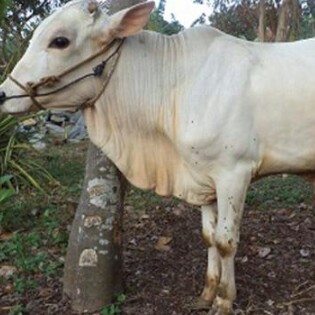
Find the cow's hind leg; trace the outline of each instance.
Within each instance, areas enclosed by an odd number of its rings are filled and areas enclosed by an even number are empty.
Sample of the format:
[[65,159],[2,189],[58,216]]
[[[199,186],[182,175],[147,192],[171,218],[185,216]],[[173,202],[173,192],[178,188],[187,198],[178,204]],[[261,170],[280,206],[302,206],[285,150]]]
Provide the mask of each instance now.
[[240,167],[227,174],[226,173],[219,177],[216,182],[216,189],[218,204],[218,219],[215,236],[216,244],[220,256],[221,266],[221,275],[216,297],[210,314],[219,315],[228,315],[232,314],[232,306],[236,296],[236,292],[234,270],[234,259],[239,241],[240,227],[246,193],[251,177],[251,172],[244,167]]
[[204,307],[211,306],[214,299],[216,295],[220,277],[220,259],[218,251],[216,247],[215,236],[216,227],[217,221],[217,208],[215,203],[211,204],[213,205],[201,206],[202,218],[202,234],[205,242],[208,247],[208,263],[204,289],[199,300],[198,299],[197,306]]

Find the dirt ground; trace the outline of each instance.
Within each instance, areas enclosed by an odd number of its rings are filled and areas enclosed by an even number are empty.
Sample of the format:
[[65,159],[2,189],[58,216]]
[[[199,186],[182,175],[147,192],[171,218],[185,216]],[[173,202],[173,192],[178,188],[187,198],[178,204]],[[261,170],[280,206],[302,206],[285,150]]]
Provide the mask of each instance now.
[[[236,279],[238,294],[235,306],[236,314],[265,315],[315,315],[315,219],[311,209],[302,204],[299,209],[294,210],[284,209],[265,211],[255,211],[249,208],[246,209],[242,227],[241,243],[236,260]],[[191,311],[189,307],[193,298],[201,293],[206,267],[207,253],[200,237],[200,212],[196,209],[182,204],[175,206],[169,206],[166,201],[165,207],[153,208],[148,208],[146,214],[140,219],[135,218],[131,211],[126,211],[125,256],[125,264],[128,298],[123,314],[128,315],[140,314],[145,315],[204,315],[206,311]]]
[[[208,311],[192,311],[190,307],[192,301],[201,293],[206,268],[207,252],[201,238],[200,210],[170,199],[163,199],[163,201],[155,204],[147,203],[139,213],[132,204],[126,204],[124,224],[124,261],[127,299],[123,307],[122,315],[205,315]],[[242,228],[241,242],[236,259],[236,278],[238,295],[235,306],[236,315],[315,315],[315,217],[312,208],[301,204],[297,209],[281,209],[262,211],[246,207]],[[22,314],[41,315],[73,315],[66,302],[62,300],[62,285],[60,279],[51,279],[46,283],[42,283],[41,290],[30,290],[22,297],[28,311]],[[0,290],[0,301],[12,305],[13,296],[5,295],[5,290]]]

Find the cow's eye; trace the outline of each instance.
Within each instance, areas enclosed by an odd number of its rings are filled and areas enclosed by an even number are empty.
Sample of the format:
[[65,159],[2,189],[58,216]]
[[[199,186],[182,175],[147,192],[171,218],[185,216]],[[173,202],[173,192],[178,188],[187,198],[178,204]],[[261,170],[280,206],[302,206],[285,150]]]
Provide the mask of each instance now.
[[64,49],[68,47],[70,43],[69,39],[68,39],[65,37],[56,37],[54,40],[53,39],[49,45],[49,48]]

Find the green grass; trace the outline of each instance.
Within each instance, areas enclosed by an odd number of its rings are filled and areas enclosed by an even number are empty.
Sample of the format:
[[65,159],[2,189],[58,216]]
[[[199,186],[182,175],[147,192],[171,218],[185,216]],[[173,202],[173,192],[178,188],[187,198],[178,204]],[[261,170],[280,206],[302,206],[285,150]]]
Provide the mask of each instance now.
[[100,313],[100,315],[116,315],[121,313],[121,307],[124,302],[125,302],[126,298],[127,297],[123,294],[122,294],[118,296],[115,303],[107,306],[102,309]]
[[[46,279],[62,277],[63,257],[66,252],[68,233],[67,227],[71,222],[76,206],[76,202],[79,198],[84,171],[85,157],[85,146],[64,145],[47,150],[36,156],[38,163],[43,166],[59,181],[59,185],[54,184],[50,188],[48,193],[41,192],[29,186],[21,187],[21,191],[0,207],[0,231],[3,230],[6,237],[2,240],[0,232],[0,266],[5,265],[14,266],[17,271],[8,278],[0,278],[0,288],[10,284],[14,285],[14,294],[20,295],[40,285],[39,280],[43,275]],[[18,314],[22,305],[16,305],[16,310],[12,314]],[[34,158],[33,154],[24,158]]]
[[292,175],[285,177],[278,175],[264,178],[251,185],[247,195],[246,204],[257,209],[264,210],[274,208],[296,208],[302,203],[309,205],[312,205],[313,193],[313,189],[312,185],[301,177]]
[[1,176],[0,179],[0,205],[8,201],[10,197],[14,195],[15,194],[15,190],[9,187],[11,178],[13,177],[8,175],[7,175],[5,176]]

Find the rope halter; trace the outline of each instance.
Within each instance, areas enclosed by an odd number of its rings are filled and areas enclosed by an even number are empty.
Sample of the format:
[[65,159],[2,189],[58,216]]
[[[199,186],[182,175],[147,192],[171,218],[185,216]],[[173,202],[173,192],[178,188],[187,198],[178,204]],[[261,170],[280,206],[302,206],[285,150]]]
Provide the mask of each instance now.
[[[105,91],[115,70],[118,63],[124,41],[124,39],[114,39],[100,51],[92,55],[75,65],[67,69],[58,75],[43,77],[37,82],[30,82],[23,84],[11,75],[7,77],[26,93],[24,94],[7,96],[4,92],[0,93],[0,105],[4,104],[7,100],[25,98],[29,97],[37,108],[40,110],[45,110],[45,107],[35,98],[53,95],[65,90],[70,87],[90,77],[101,78],[108,63],[108,62],[112,61],[107,72],[103,83],[99,92],[95,96],[76,107],[76,110],[92,107],[99,99]],[[92,72],[83,75],[64,85],[49,92],[43,93],[38,93],[39,89],[44,87],[48,88],[52,88],[57,84],[61,82],[64,77],[97,58],[106,52],[116,44],[118,41],[118,45],[112,54],[111,54],[103,61],[92,68]]]

